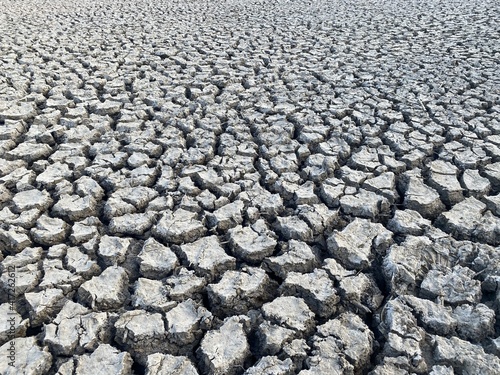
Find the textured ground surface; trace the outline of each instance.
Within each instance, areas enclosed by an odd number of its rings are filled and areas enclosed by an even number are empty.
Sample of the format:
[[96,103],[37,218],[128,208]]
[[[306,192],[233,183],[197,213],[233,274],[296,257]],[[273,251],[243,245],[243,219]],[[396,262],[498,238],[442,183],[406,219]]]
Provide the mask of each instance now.
[[496,1],[242,1],[145,1],[0,1],[0,345],[2,374],[222,374],[500,374],[500,43],[499,39],[500,3]]

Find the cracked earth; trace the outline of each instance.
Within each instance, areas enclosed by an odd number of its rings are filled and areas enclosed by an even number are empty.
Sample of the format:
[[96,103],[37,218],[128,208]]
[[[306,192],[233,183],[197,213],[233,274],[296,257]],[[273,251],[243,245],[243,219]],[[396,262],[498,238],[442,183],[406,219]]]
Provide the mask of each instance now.
[[170,375],[463,374],[500,374],[500,3],[486,0],[360,1],[249,0],[89,1],[0,0],[0,331],[0,374],[56,375]]

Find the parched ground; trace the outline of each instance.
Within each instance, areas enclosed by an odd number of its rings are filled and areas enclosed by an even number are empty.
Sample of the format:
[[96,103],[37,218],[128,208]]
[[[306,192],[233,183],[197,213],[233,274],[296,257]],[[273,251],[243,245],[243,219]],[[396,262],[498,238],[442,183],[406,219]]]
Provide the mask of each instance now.
[[134,374],[213,375],[414,374],[500,374],[500,2],[475,0],[371,1],[234,0],[82,1],[0,0],[0,331],[0,374],[117,375]]

